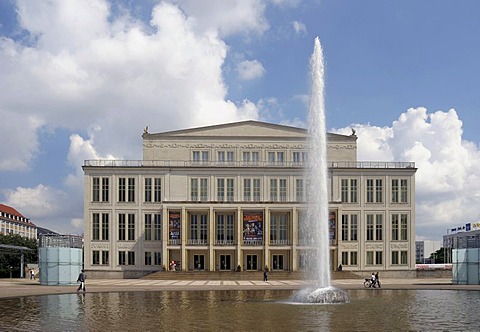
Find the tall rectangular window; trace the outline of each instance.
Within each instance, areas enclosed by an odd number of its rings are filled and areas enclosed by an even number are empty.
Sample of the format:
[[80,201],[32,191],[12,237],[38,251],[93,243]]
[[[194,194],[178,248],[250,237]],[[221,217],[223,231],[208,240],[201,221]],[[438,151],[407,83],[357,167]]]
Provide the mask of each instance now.
[[348,238],[349,220],[349,216],[344,214],[343,216],[342,214],[342,241],[346,241],[350,240]]
[[154,265],[160,266],[161,264],[162,266],[161,253],[161,252],[154,252]]
[[126,265],[126,252],[124,251],[119,251],[118,254],[119,254],[118,258],[119,256],[118,263],[120,265]]
[[134,202],[135,200],[135,178],[123,178],[123,177],[118,179],[119,183],[118,190],[118,201],[121,202]]
[[103,265],[109,265],[109,252],[108,250],[105,250],[101,251],[102,262],[100,263]]
[[93,250],[92,253],[92,265],[99,265],[100,263],[100,251],[96,250]]
[[392,184],[391,191],[391,199],[392,203],[408,203],[408,183],[407,179],[392,179],[391,184]]
[[128,251],[128,265],[135,265],[135,252],[133,251]]
[[304,193],[304,183],[303,179],[296,179],[295,184],[295,196],[296,194],[295,200],[298,202],[302,202],[305,200]]
[[100,200],[100,178],[96,177],[92,178],[92,201],[95,202],[99,202]]
[[102,213],[102,232],[101,239],[105,241],[108,241],[109,239],[109,214],[105,213]]
[[118,180],[119,184],[118,189],[118,201],[121,202],[126,202],[126,178],[119,178]]
[[244,186],[243,187],[243,200],[247,202],[252,200],[252,192],[251,179],[244,179],[243,182]]
[[392,251],[391,254],[391,264],[394,265],[398,265],[399,263],[399,252],[397,251]]
[[378,265],[382,265],[383,263],[383,252],[381,251],[376,251],[375,254],[375,264]]
[[220,201],[227,201],[232,202],[234,199],[234,179],[232,178],[217,178],[217,200]]
[[100,214],[98,213],[93,213],[92,216],[92,240],[99,240],[100,238]]
[[373,265],[374,261],[373,256],[374,258],[374,252],[372,251],[367,251],[366,254],[366,264],[369,265]]
[[162,190],[161,182],[161,178],[155,178],[154,181],[154,198],[153,196],[154,202],[161,202],[162,200],[161,190]]
[[208,236],[208,215],[204,214],[191,214],[189,220],[190,225],[189,226],[190,233],[189,238],[190,244],[203,244],[201,245],[207,244]]
[[144,179],[145,185],[145,193],[144,191],[145,198],[145,202],[151,202],[152,200],[152,179],[150,178],[146,178]]
[[261,195],[261,183],[260,179],[253,179],[253,201],[258,202],[260,201]]
[[396,241],[399,240],[399,219],[397,214],[393,214],[391,217],[391,223],[392,235],[391,239],[392,241]]
[[152,265],[152,253],[150,252],[145,252],[145,258],[144,265],[146,265],[147,266]]
[[190,181],[190,196],[192,201],[206,201],[208,198],[208,179],[206,178],[191,178]]
[[406,179],[402,179],[400,182],[400,202],[403,203],[407,203],[408,201],[408,186],[407,181]]
[[108,202],[109,200],[109,178],[107,177],[93,177],[92,180],[92,201],[95,202]]
[[400,263],[403,265],[407,265],[408,263],[408,252],[406,251],[401,251],[400,254]]
[[278,201],[278,184],[277,179],[270,179],[270,200],[276,202],[274,201]]
[[341,199],[343,203],[357,203],[358,201],[358,183],[357,179],[341,179]]
[[271,214],[270,219],[270,243],[273,245],[285,245],[289,244],[289,231],[288,233],[289,225],[289,215],[286,213],[274,213],[276,214]]
[[357,252],[350,252],[350,265],[356,266],[357,264]]
[[118,239],[119,241],[123,241],[126,240],[126,215],[122,213],[118,215]]
[[131,241],[135,240],[135,215],[133,214],[128,214],[128,240]]
[[153,215],[154,217],[154,221],[153,238],[155,241],[159,241],[162,240],[162,232],[161,228],[162,222],[162,218],[161,214],[157,213]]
[[279,200],[282,202],[286,202],[287,200],[287,180],[285,179],[279,179]]
[[358,215],[354,214],[342,214],[342,241],[357,241],[358,239]]
[[[366,240],[369,241],[373,241],[374,239],[374,215],[372,214],[368,214],[366,217],[367,221],[366,219]],[[373,259],[372,260],[373,262]]]
[[382,203],[383,201],[383,196],[382,179],[367,179],[366,182],[366,202],[369,203]]
[[151,241],[152,239],[152,215],[150,214],[145,214],[144,219],[144,237],[145,241]]
[[375,191],[376,196],[376,202],[378,203],[382,203],[383,201],[383,183],[382,179],[377,179],[375,180],[376,184],[376,188],[375,186],[376,192]]
[[353,241],[357,241],[358,239],[358,222],[357,215],[351,215],[350,217],[351,221],[350,228],[350,240]]
[[376,240],[378,241],[382,241],[383,239],[383,215],[381,214],[376,214],[375,218],[376,220],[376,227],[375,231],[376,235]]
[[409,240],[408,239],[408,225],[407,214],[401,214],[400,217],[400,240],[405,241]]
[[342,252],[342,260],[341,264],[345,266],[349,265],[349,252]]
[[128,178],[128,201],[130,202],[134,202],[135,200],[135,178]]

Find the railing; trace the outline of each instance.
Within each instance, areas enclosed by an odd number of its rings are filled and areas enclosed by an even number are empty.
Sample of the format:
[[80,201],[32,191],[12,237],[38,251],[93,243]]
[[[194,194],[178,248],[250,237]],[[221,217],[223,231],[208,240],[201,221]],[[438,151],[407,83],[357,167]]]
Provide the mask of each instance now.
[[181,244],[181,240],[179,239],[169,239],[168,241],[168,245],[179,245]]
[[232,240],[216,240],[215,243],[215,245],[224,246],[228,246],[235,245],[235,242]]
[[244,240],[243,243],[244,246],[261,246],[263,245],[263,241],[261,240]]
[[[181,161],[159,160],[84,160],[84,166],[87,167],[206,167],[230,167],[234,168],[245,167],[278,167],[301,168],[306,166],[306,162],[293,162],[289,161],[277,162],[255,162],[233,161],[226,161],[222,162],[218,161]],[[328,167],[332,168],[415,168],[415,162],[369,162],[337,161],[335,162],[328,162]]]
[[208,244],[208,241],[204,239],[188,239],[187,241],[187,245],[192,245],[203,246]]
[[275,246],[281,246],[290,245],[291,243],[291,241],[289,240],[270,240],[270,245]]

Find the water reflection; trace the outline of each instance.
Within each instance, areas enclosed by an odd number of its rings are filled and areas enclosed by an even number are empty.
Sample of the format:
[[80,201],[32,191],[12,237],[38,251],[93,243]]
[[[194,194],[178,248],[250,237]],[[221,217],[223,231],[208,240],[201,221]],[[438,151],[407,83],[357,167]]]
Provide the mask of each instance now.
[[266,290],[264,291],[182,291],[99,293],[53,295],[4,299],[0,299],[0,330],[33,331],[151,331],[155,330],[180,331],[223,331],[227,330],[244,331],[322,331],[389,330],[416,331],[435,330],[464,331],[473,330],[480,325],[480,316],[475,312],[480,305],[480,291],[418,290],[349,290],[351,302],[346,304],[330,305],[293,305],[283,302],[292,295],[292,291],[280,290]]

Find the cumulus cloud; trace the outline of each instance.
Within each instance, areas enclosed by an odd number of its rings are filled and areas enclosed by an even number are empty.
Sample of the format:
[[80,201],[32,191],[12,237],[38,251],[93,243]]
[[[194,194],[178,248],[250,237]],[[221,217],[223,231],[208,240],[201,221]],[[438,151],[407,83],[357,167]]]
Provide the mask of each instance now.
[[[70,151],[65,158],[74,171],[63,180],[65,188],[58,190],[42,184],[32,188],[19,188],[3,191],[6,201],[22,209],[28,200],[20,205],[16,197],[28,195],[40,199],[45,191],[43,204],[48,207],[55,202],[62,204],[67,192],[71,200],[78,199],[83,203],[81,166],[84,159],[112,158],[139,159],[141,155],[141,134],[146,124],[153,132],[250,119],[259,119],[258,109],[253,101],[245,100],[236,103],[226,99],[227,89],[222,74],[228,48],[222,37],[234,34],[247,35],[264,33],[269,27],[264,15],[265,2],[256,0],[198,1],[181,0],[159,1],[153,8],[150,21],[146,23],[132,18],[128,12],[113,13],[109,2],[105,0],[37,1],[18,0],[16,4],[18,20],[19,39],[0,36],[0,118],[10,120],[0,122],[0,130],[11,144],[0,144],[0,171],[28,170],[39,150],[38,134],[44,127],[70,130]],[[46,216],[34,208],[22,210],[33,219],[50,223],[54,219],[42,219]],[[76,214],[67,213],[75,226],[83,210],[77,207]],[[57,223],[68,224],[64,219]]]
[[356,130],[358,138],[358,154],[359,160],[366,161],[414,161],[418,169],[416,175],[416,227],[418,239],[438,240],[446,233],[446,229],[469,222],[476,222],[480,220],[480,214],[478,210],[480,203],[480,189],[478,185],[480,178],[480,147],[474,143],[462,139],[462,122],[459,118],[457,112],[453,109],[428,113],[425,107],[407,109],[390,127],[379,127],[368,125],[356,124],[331,131],[350,135],[352,127]]
[[255,60],[246,60],[239,62],[237,65],[236,70],[239,76],[242,80],[251,80],[262,77],[265,73],[266,71],[263,66],[259,61]]

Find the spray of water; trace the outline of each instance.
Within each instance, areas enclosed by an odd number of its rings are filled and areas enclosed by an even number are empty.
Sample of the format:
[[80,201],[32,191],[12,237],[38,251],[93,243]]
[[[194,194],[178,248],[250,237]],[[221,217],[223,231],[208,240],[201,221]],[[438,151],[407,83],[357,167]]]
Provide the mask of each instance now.
[[308,122],[309,146],[308,164],[306,177],[308,181],[308,197],[307,226],[309,238],[307,243],[315,249],[309,251],[307,256],[308,264],[307,277],[315,282],[315,288],[301,290],[292,297],[292,302],[301,303],[318,303],[325,304],[349,302],[349,295],[344,291],[331,286],[331,277],[328,215],[327,156],[327,147],[324,98],[324,65],[322,48],[318,36],[315,40],[314,49],[310,62],[312,79],[312,87]]

